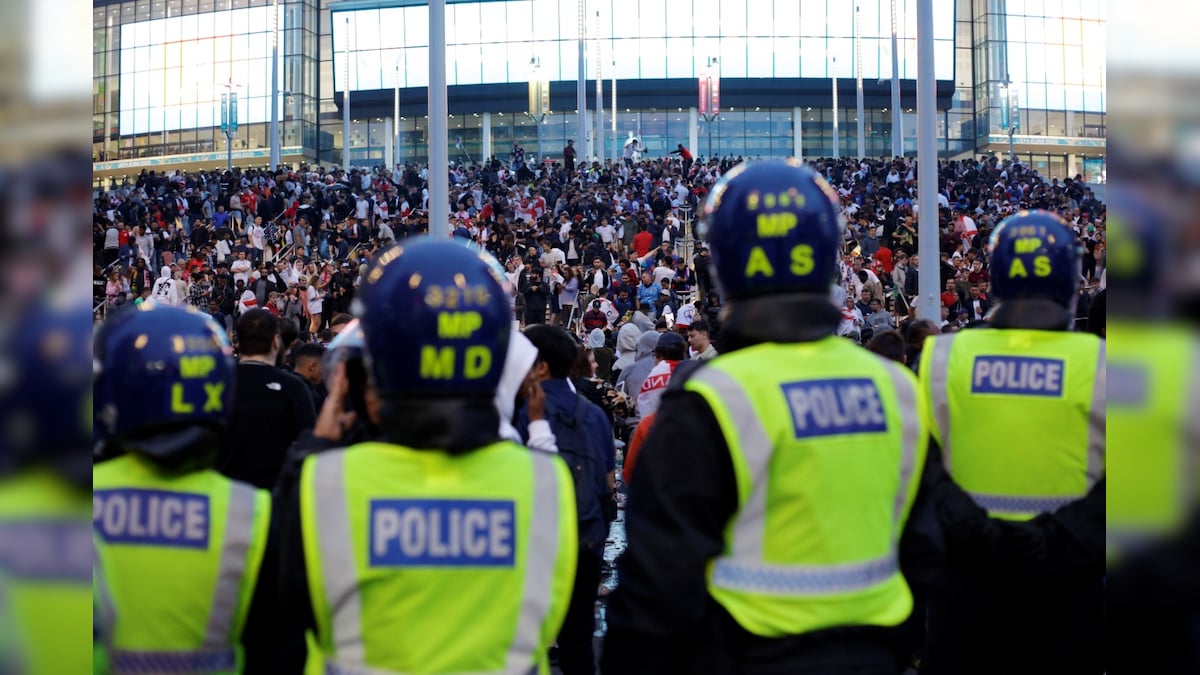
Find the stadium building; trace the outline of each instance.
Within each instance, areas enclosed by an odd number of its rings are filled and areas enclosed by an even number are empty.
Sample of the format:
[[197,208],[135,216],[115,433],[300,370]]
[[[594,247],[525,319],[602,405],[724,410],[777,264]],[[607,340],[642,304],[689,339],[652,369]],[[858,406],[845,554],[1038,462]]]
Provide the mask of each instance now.
[[[515,140],[531,154],[558,159],[567,140],[574,139],[582,157],[613,158],[635,136],[650,156],[660,156],[682,143],[698,156],[850,156],[858,153],[857,89],[862,73],[864,155],[890,155],[896,126],[890,91],[893,25],[896,32],[901,99],[899,122],[905,154],[915,154],[916,1],[907,0],[807,0],[473,0],[447,3],[447,48],[451,160],[507,157]],[[269,162],[271,102],[276,91],[283,162],[368,165],[427,160],[428,6],[415,0],[94,0],[94,171],[98,180],[142,171],[224,167],[229,149],[238,166],[263,166]],[[935,65],[939,153],[948,158],[1014,152],[1046,175],[1104,180],[1106,16],[1105,0],[934,0]],[[582,135],[576,106],[582,29],[587,114]],[[345,133],[342,114],[349,99],[350,131]],[[278,51],[276,81],[272,87],[272,54]],[[597,80],[604,111],[598,113]]]

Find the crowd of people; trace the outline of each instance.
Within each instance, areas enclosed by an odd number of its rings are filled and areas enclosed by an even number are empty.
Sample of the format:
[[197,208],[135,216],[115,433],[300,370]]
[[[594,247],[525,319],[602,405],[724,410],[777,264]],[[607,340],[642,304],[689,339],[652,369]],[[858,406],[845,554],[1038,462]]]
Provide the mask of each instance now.
[[[396,240],[428,232],[428,169],[417,167],[342,169],[305,166],[295,169],[160,174],[146,170],[132,182],[114,182],[96,193],[94,213],[94,293],[98,312],[152,297],[161,304],[189,304],[217,318],[232,334],[240,313],[258,306],[297,324],[301,342],[329,343],[331,319],[350,312],[363,269],[376,253]],[[626,322],[649,328],[660,319],[686,330],[693,316],[705,319],[719,346],[721,293],[710,281],[708,253],[695,232],[704,198],[721,175],[743,158],[696,160],[682,146],[663,158],[621,162],[529,165],[517,144],[507,163],[496,160],[450,170],[450,232],[490,251],[504,266],[511,284],[513,307],[522,326],[546,323],[567,326],[585,342],[594,328],[604,331],[606,347],[617,351],[617,332]],[[991,159],[940,162],[938,180],[941,317],[914,317],[918,280],[916,166],[912,158],[808,161],[836,191],[847,224],[839,284],[832,298],[843,314],[838,334],[866,345],[913,353],[921,339],[935,330],[949,332],[983,320],[990,308],[987,239],[1000,220],[1022,209],[1049,209],[1072,225],[1085,248],[1079,318],[1085,321],[1093,294],[1104,285],[1106,209],[1082,178],[1048,179],[1020,163]]]

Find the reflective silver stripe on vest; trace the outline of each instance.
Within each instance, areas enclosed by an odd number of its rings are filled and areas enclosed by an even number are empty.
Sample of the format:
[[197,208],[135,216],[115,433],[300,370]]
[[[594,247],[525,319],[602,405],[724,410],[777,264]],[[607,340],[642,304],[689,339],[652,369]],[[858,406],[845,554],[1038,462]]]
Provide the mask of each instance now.
[[950,431],[951,427],[951,418],[949,408],[948,380],[949,364],[953,342],[956,335],[939,335],[933,342],[933,350],[929,364],[930,372],[920,374],[922,378],[927,380],[931,398],[932,413],[940,435],[940,446],[944,465],[948,472],[952,470],[951,445]]
[[1105,474],[1106,434],[1106,342],[1101,340],[1098,352],[1088,424],[1087,453],[1087,485],[1089,489]]
[[751,491],[736,515],[737,523],[732,532],[731,557],[738,560],[761,560],[764,544],[767,474],[774,447],[751,402],[738,382],[731,376],[716,368],[700,368],[691,379],[711,386],[720,398],[735,427],[751,481]]
[[897,542],[902,529],[902,518],[909,494],[913,472],[917,470],[916,461],[918,444],[923,440],[921,436],[921,422],[918,413],[916,384],[901,365],[889,360],[881,359],[892,380],[893,389],[896,393],[902,427],[902,450],[900,466],[900,481],[894,503],[893,522],[893,534]]
[[313,468],[314,478],[316,529],[321,560],[320,564],[326,602],[331,616],[331,636],[336,658],[347,665],[362,665],[365,659],[361,617],[361,606],[353,544],[349,526],[350,522],[344,478],[344,450],[338,450],[317,454]]
[[246,571],[246,565],[254,534],[255,489],[244,483],[234,481],[231,486],[219,567],[203,644],[205,650],[219,650],[237,642],[235,631],[240,601],[240,587]]
[[[403,672],[363,667],[346,666],[327,661],[323,673],[327,675],[409,675]],[[537,666],[531,666],[523,670],[509,670],[493,672],[472,672],[456,671],[453,675],[537,675]]]
[[[712,583],[720,588],[781,594],[806,594],[839,593],[863,589],[883,582],[899,569],[895,549],[880,558],[853,563],[822,565],[784,565],[763,563],[767,477],[770,462],[775,448],[743,388],[732,376],[716,368],[705,368],[697,371],[693,378],[713,388],[735,425],[752,483],[751,493],[737,513],[732,533],[731,554],[715,559]],[[894,504],[893,534],[897,533],[915,461],[917,444],[920,440],[920,428],[915,401],[916,392],[911,382],[889,362],[887,366],[889,375],[896,384],[899,417],[903,419],[900,482]]]
[[997,495],[973,492],[968,493],[977,504],[991,513],[996,513],[1012,515],[1021,515],[1035,513],[1052,512],[1074,501],[1080,497],[1036,497]]
[[[361,620],[361,602],[349,526],[349,520],[344,478],[344,451],[319,454],[315,465],[317,499],[316,508],[322,570],[326,599],[332,614],[332,630],[335,655],[325,663],[327,675],[373,675],[392,672],[366,667]],[[550,609],[559,542],[559,486],[552,455],[531,451],[533,495],[523,583],[523,595],[514,636],[507,653],[503,670],[481,675],[536,673],[542,627]]]
[[93,622],[93,638],[110,651],[112,650],[112,637],[115,631],[116,614],[115,609],[100,562],[100,556],[95,535],[93,538],[93,582],[95,586],[94,595]]
[[[1180,508],[1185,511],[1189,510],[1195,499],[1196,491],[1195,477],[1200,469],[1200,415],[1190,414],[1183,423],[1182,442],[1179,446],[1180,457],[1177,463],[1181,470],[1177,474],[1182,486],[1179,490],[1180,500]],[[1189,396],[1183,409],[1190,410],[1196,401],[1200,401],[1200,341],[1194,341],[1191,353]]]
[[885,581],[898,571],[898,559],[894,550],[887,555],[874,559],[855,563],[823,565],[786,565],[736,562],[728,558],[719,558],[714,562],[713,584],[722,588],[775,595],[814,595],[844,593],[866,589]]
[[531,450],[533,490],[532,508],[529,533],[527,538],[523,597],[520,608],[515,634],[505,661],[504,673],[522,673],[536,663],[543,624],[550,611],[552,590],[559,545],[559,486],[553,456]]
[[123,650],[109,651],[109,658],[111,671],[118,674],[125,673],[135,674],[139,673],[170,674],[208,673],[233,671],[237,669],[237,657],[234,649],[179,651],[141,651]]

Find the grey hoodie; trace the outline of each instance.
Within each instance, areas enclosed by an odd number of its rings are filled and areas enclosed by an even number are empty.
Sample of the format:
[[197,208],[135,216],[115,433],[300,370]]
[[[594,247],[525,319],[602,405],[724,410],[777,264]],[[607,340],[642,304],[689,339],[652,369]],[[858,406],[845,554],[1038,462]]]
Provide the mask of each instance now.
[[617,337],[617,351],[619,356],[612,366],[614,371],[622,370],[633,364],[637,357],[636,353],[638,338],[642,333],[641,329],[631,323],[627,323],[619,329]]
[[637,359],[633,364],[622,370],[617,380],[618,388],[623,382],[625,386],[624,391],[632,397],[636,397],[644,381],[656,363],[653,353],[660,335],[657,331],[651,330],[640,335],[636,343]]

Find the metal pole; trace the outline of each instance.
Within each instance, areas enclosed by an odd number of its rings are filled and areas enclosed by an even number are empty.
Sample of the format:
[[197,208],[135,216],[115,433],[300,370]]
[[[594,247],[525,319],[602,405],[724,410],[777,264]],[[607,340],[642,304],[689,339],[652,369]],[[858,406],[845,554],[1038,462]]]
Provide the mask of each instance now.
[[345,172],[350,173],[350,141],[351,137],[350,124],[350,71],[349,62],[351,57],[350,44],[350,19],[348,15],[345,19],[345,55],[343,71],[344,76],[342,113],[343,121],[343,160],[342,165]]
[[393,131],[393,168],[400,163],[400,133],[399,129],[400,115],[400,68],[399,57],[397,57],[395,68]]
[[587,137],[586,114],[586,96],[585,92],[586,76],[586,62],[585,45],[586,29],[585,0],[578,0],[578,42],[577,46],[578,56],[577,87],[577,138],[582,146],[585,154],[587,150],[586,141]]
[[611,86],[612,111],[611,122],[612,146],[612,158],[614,162],[618,162],[621,156],[617,134],[617,117],[618,113],[617,104],[617,94],[616,66],[615,57],[612,61]]
[[233,165],[232,160],[232,143],[233,135],[232,131],[227,130],[225,133],[227,141],[227,171],[232,172]]
[[1015,145],[1014,138],[1015,128],[1011,123],[1008,130],[1009,144],[1009,155],[1010,161],[1015,162]]
[[597,9],[596,14],[595,58],[596,62],[596,110],[595,129],[593,143],[593,154],[603,165],[605,152],[604,143],[604,110],[603,81],[600,36],[600,13]]
[[279,7],[278,0],[273,0],[272,9],[271,62],[271,102],[269,131],[270,135],[270,167],[273,172],[281,162],[280,122],[279,115],[279,29],[278,22]]
[[832,58],[833,69],[831,81],[832,81],[833,130],[833,159],[840,159],[839,111],[836,66],[836,57]]
[[897,157],[903,155],[903,135],[900,92],[900,72],[898,50],[897,15],[896,0],[891,0],[891,44],[892,66],[891,91],[892,121],[892,155]]
[[855,9],[854,22],[855,62],[854,67],[856,78],[856,108],[857,158],[861,160],[866,155],[865,146],[865,127],[864,94],[862,70],[862,56],[860,22],[860,7],[856,2]]
[[934,65],[933,14],[932,0],[917,0],[918,94],[918,188],[919,210],[918,219],[919,293],[917,308],[919,316],[940,323],[939,280],[939,232],[937,190],[938,162],[937,152]]
[[430,234],[434,233],[436,227],[443,227],[450,233],[449,209],[447,69],[445,43],[446,32],[445,15],[446,0],[429,0],[429,84],[428,92],[429,110],[429,162],[428,179],[430,198],[429,212],[430,218]]

